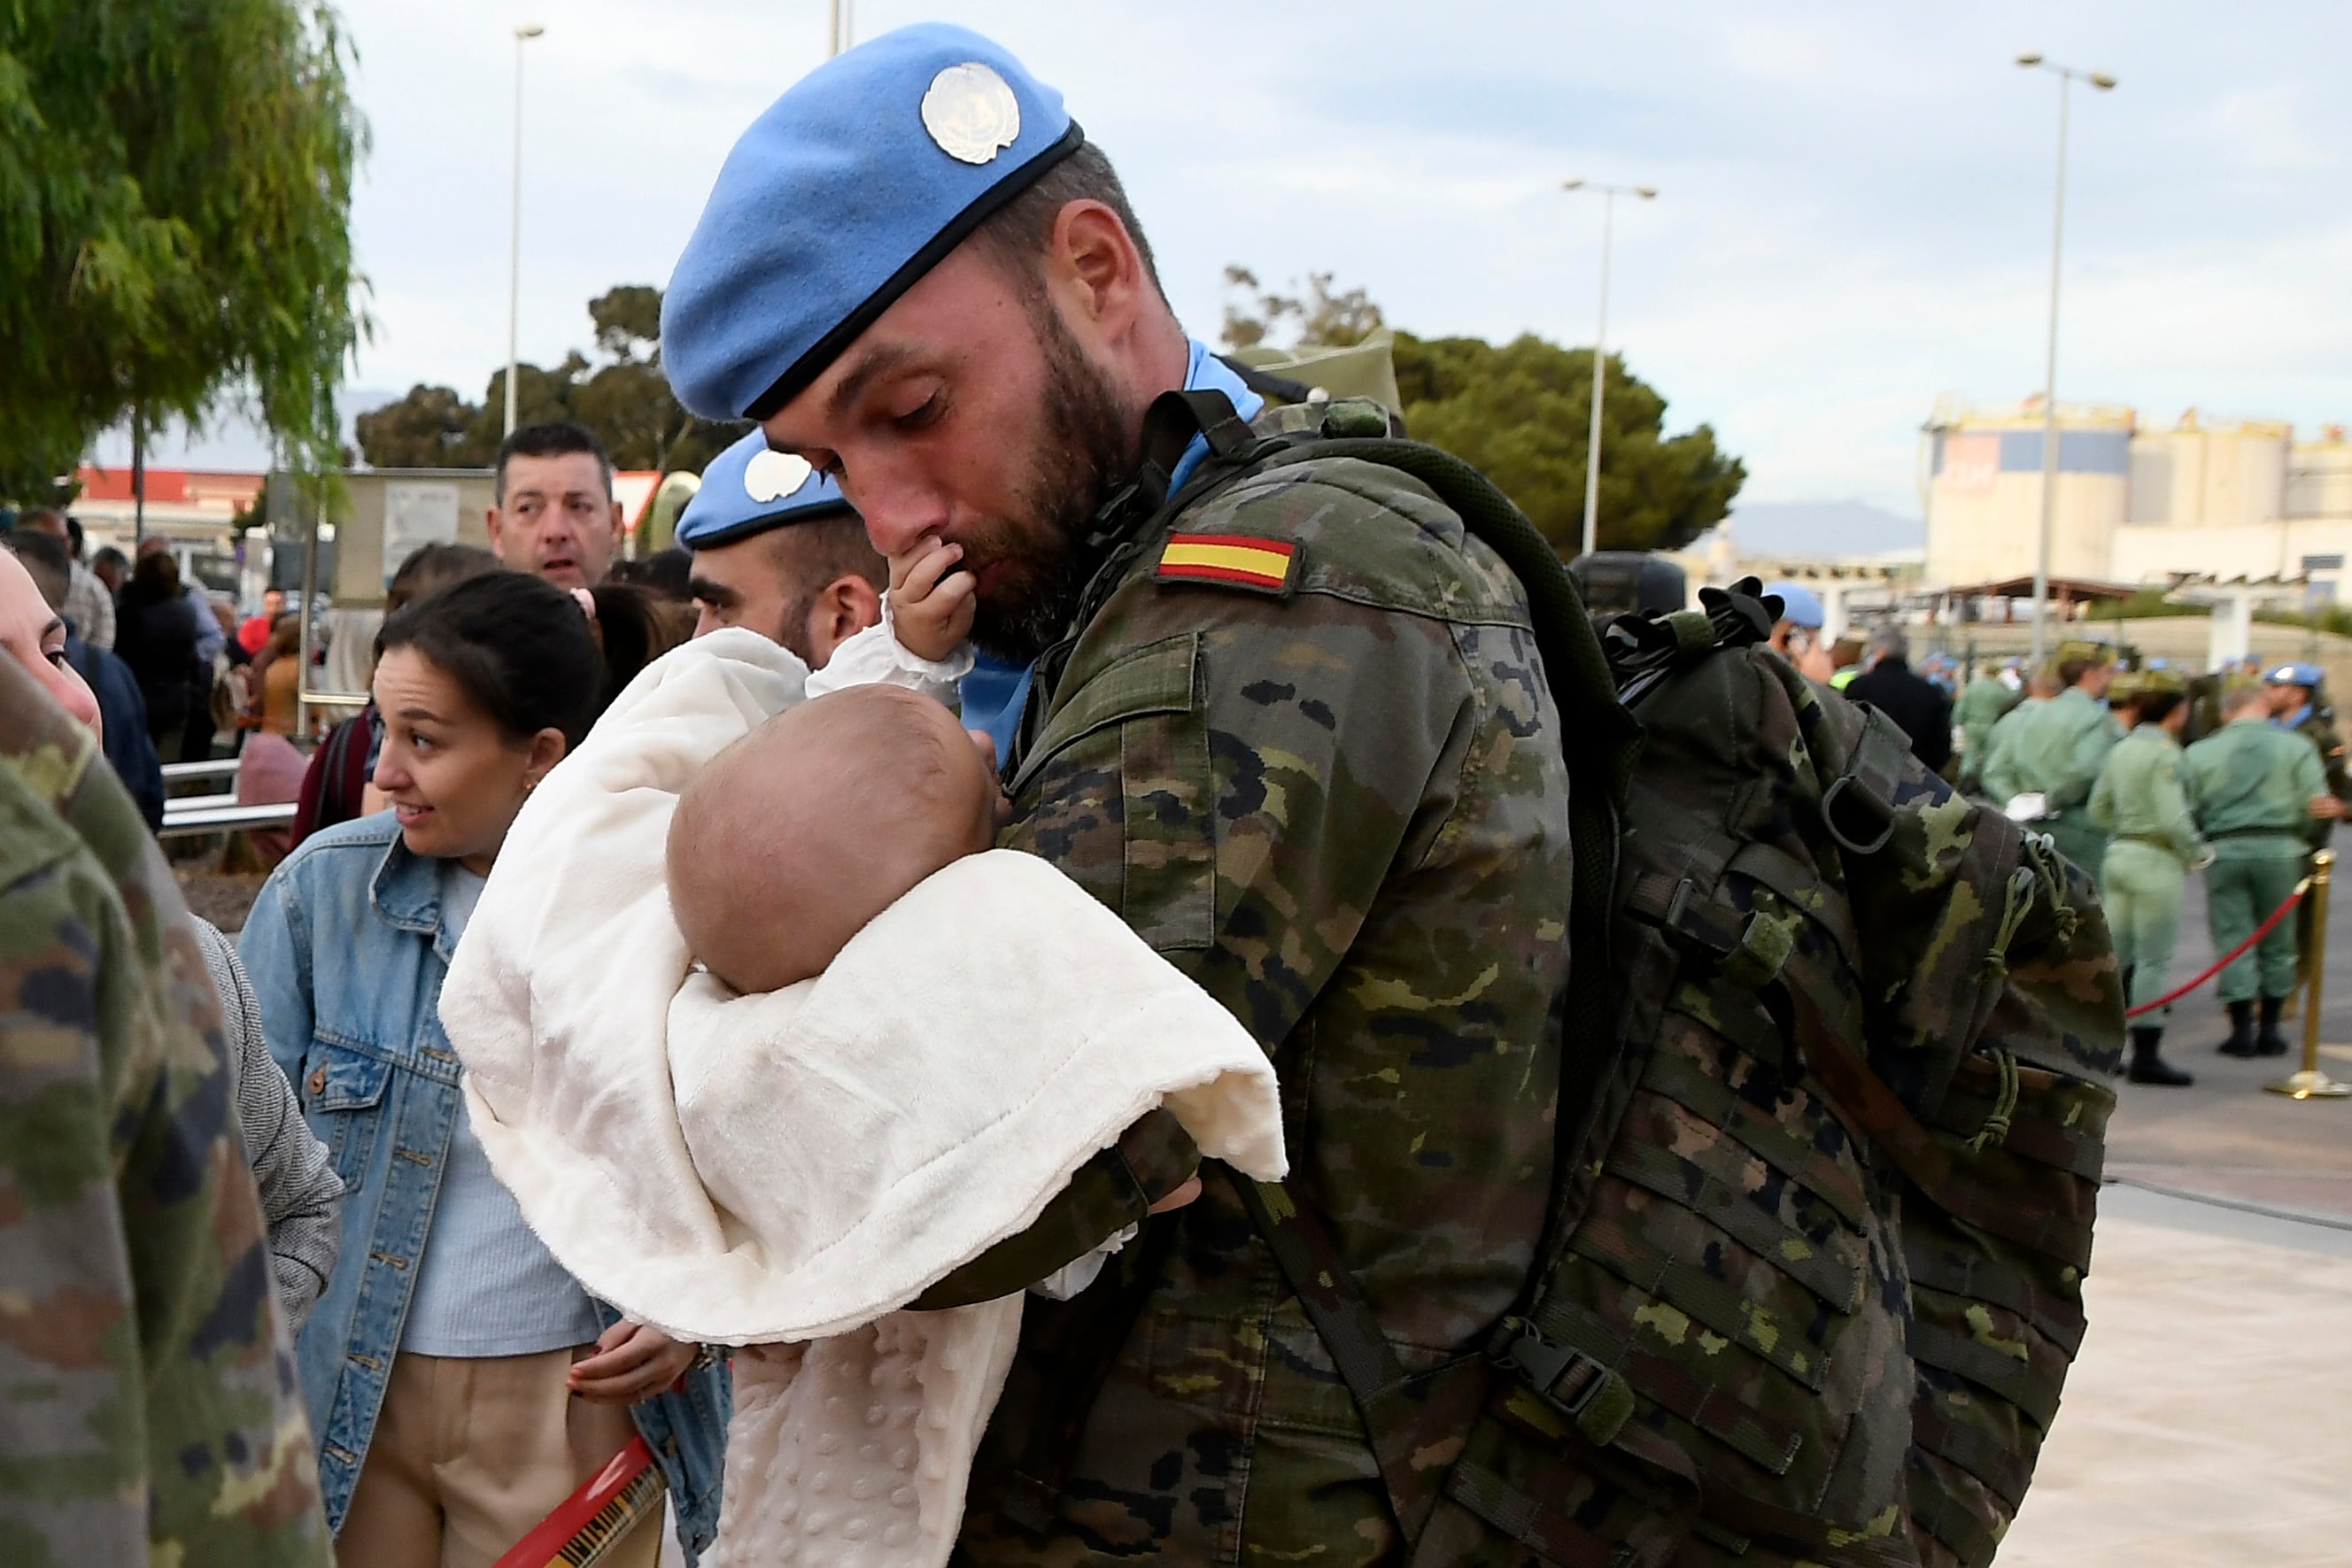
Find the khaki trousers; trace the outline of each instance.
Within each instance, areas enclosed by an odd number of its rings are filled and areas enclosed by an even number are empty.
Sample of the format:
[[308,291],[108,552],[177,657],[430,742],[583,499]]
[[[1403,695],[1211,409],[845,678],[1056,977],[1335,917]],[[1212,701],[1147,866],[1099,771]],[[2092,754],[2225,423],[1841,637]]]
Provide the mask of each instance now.
[[[625,1408],[572,1397],[564,1379],[584,1347],[508,1357],[455,1359],[401,1353],[396,1356],[360,1477],[336,1543],[337,1568],[487,1568],[601,1468],[635,1435]],[[599,1568],[655,1568],[663,1529],[658,1511],[605,1558]]]

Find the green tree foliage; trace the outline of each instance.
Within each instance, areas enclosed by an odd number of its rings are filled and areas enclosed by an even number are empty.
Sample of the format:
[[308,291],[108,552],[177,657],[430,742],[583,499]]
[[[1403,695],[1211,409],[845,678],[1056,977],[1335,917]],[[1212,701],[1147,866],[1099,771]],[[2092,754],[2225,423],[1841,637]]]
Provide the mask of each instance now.
[[[750,427],[742,423],[701,421],[688,413],[671,393],[659,359],[660,290],[635,285],[617,287],[587,304],[601,364],[574,350],[553,371],[525,363],[517,366],[517,418],[520,425],[571,419],[595,432],[621,469],[698,470]],[[450,387],[416,385],[402,399],[360,417],[355,424],[362,454],[373,467],[489,466],[504,434],[505,371],[502,367],[490,374],[482,402],[470,404]]]
[[[1394,360],[1408,431],[1415,437],[1443,447],[1481,468],[1513,497],[1554,545],[1570,552],[1580,546],[1591,409],[1592,350],[1566,349],[1528,334],[1501,347],[1468,338],[1423,340],[1399,333]],[[1603,427],[1597,528],[1599,548],[1609,549],[1673,549],[1687,543],[1725,517],[1746,476],[1740,461],[1718,450],[1711,427],[1703,424],[1679,436],[1664,435],[1665,399],[1611,355],[1604,368]]]
[[[1394,337],[1394,366],[1409,433],[1476,465],[1513,498],[1557,547],[1570,553],[1580,546],[1592,371],[1591,350],[1566,349],[1529,334],[1500,347],[1472,338],[1423,340],[1400,330]],[[1602,549],[1674,549],[1723,519],[1746,476],[1740,461],[1719,451],[1708,425],[1670,438],[1664,433],[1665,399],[1612,356],[1606,363],[1598,536]],[[1272,293],[1247,267],[1227,267],[1224,340],[1233,348],[1257,347],[1282,337],[1286,345],[1339,347],[1357,343],[1383,324],[1382,311],[1360,288],[1336,290],[1331,273],[1314,273],[1291,295]]]
[[1357,343],[1384,324],[1381,310],[1360,287],[1337,294],[1333,292],[1334,273],[1309,273],[1305,288],[1293,295],[1279,295],[1265,288],[1252,270],[1230,264],[1223,273],[1229,297],[1223,311],[1223,336],[1229,349],[1263,347],[1286,329],[1291,341],[1340,348]]
[[229,402],[243,405],[309,466],[333,463],[338,432],[332,395],[362,329],[347,221],[352,183],[366,135],[344,78],[349,52],[331,6],[299,0],[14,0],[0,8],[0,486],[22,489],[71,466],[94,436],[138,410],[152,424],[173,414],[195,426]]

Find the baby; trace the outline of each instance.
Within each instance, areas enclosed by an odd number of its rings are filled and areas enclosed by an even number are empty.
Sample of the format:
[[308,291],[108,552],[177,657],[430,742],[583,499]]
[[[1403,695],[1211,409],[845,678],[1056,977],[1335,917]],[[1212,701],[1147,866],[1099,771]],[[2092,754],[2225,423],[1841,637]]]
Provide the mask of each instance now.
[[721,752],[682,790],[668,832],[666,862],[674,916],[691,951],[709,972],[740,994],[764,994],[816,977],[866,923],[946,864],[992,846],[1001,796],[990,759],[943,704],[926,695],[956,659],[973,620],[973,579],[956,568],[961,549],[928,538],[893,562],[883,622],[851,638],[809,682],[810,695]]
[[952,861],[990,849],[996,832],[998,788],[982,753],[943,704],[899,686],[869,684],[815,696],[787,709],[718,755],[683,789],[666,843],[674,917],[692,953],[716,977],[740,994],[775,991],[819,975],[868,921]]

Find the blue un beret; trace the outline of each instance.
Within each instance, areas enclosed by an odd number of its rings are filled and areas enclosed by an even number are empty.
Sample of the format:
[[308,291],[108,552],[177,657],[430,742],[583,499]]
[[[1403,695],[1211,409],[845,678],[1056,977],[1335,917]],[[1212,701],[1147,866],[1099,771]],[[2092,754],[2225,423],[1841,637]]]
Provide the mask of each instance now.
[[832,478],[813,471],[804,458],[770,450],[761,433],[755,429],[728,447],[705,468],[700,486],[678,517],[674,543],[691,551],[735,542],[778,527],[854,512]]
[[1825,622],[1825,612],[1819,595],[1811,590],[1793,581],[1782,580],[1766,586],[1762,591],[1764,597],[1779,597],[1782,604],[1781,618],[1800,626],[1819,630]]
[[1055,91],[1037,82],[1008,51],[966,28],[923,23],[890,32],[840,55],[802,78],[755,120],[731,151],[664,295],[662,358],[679,402],[703,417],[766,419],[797,394],[933,265],[1084,141]]
[[2326,674],[2318,665],[2299,663],[2279,665],[2266,675],[2266,684],[2276,686],[2291,685],[2315,688],[2323,683]]

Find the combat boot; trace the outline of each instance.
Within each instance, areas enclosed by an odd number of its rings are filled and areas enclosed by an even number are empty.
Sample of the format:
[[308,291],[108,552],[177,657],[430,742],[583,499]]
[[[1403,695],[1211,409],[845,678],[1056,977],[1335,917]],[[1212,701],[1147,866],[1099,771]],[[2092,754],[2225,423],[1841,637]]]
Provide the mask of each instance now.
[[2261,998],[2259,1030],[2255,1040],[2254,1054],[2264,1057],[2284,1056],[2289,1051],[2289,1045],[2280,1030],[2279,1024],[2285,998],[2265,997]]
[[2159,1049],[2163,1031],[2161,1028],[2133,1028],[2130,1031],[2132,1056],[2126,1076],[2131,1082],[2165,1086],[2190,1086],[2194,1081],[2192,1073],[2172,1067],[2160,1057]]
[[2231,1024],[2231,1033],[2218,1048],[2220,1053],[2232,1057],[2252,1058],[2256,1052],[2253,1016],[2255,1004],[2251,1000],[2228,1002],[2227,1007]]

